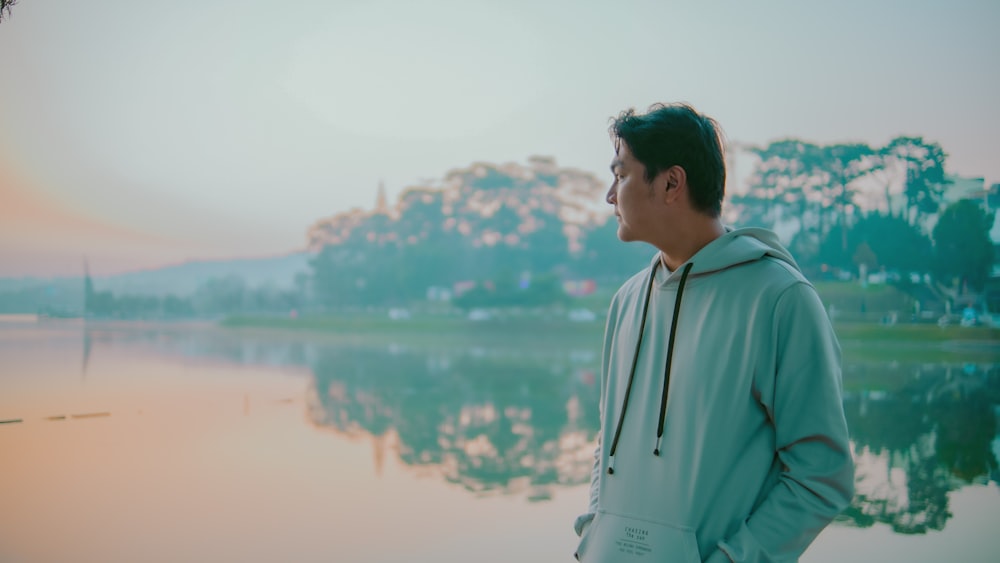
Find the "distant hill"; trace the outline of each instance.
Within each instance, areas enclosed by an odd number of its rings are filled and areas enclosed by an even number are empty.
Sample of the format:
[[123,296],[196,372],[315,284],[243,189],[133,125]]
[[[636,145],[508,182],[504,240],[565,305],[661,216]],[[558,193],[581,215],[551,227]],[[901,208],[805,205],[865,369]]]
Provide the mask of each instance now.
[[172,266],[103,277],[93,277],[95,290],[110,291],[116,294],[174,295],[183,297],[192,294],[209,280],[231,277],[241,278],[247,286],[252,288],[267,287],[285,289],[294,288],[296,275],[308,272],[311,254],[307,252],[299,252],[281,256],[220,260],[192,261]]
[[[192,261],[176,265],[109,276],[94,276],[92,280],[95,290],[112,292],[117,295],[135,295],[188,297],[209,281],[232,277],[241,279],[248,288],[293,289],[296,285],[296,275],[308,273],[311,253],[303,251],[280,256],[223,260]],[[46,278],[0,278],[0,313],[34,313],[45,310],[76,314],[82,313],[85,278],[81,276]]]

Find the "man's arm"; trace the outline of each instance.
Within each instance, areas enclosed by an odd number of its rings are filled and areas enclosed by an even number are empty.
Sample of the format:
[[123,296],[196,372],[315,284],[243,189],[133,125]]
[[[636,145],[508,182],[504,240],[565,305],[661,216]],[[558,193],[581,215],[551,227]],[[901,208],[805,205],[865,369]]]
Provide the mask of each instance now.
[[840,348],[821,302],[812,287],[804,283],[798,283],[785,290],[778,300],[775,310],[775,323],[771,335],[777,353],[773,386],[761,381],[762,401],[775,426],[776,453],[783,466],[779,482],[736,534],[719,543],[720,550],[707,561],[760,562],[795,561],[815,538],[852,500],[854,485],[854,470],[842,400],[842,378],[840,364]]

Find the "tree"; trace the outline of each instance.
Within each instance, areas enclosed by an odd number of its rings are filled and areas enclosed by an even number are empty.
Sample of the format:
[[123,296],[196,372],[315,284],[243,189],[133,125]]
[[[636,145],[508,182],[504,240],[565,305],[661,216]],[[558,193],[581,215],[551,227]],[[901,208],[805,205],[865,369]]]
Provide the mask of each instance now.
[[857,264],[856,256],[860,246],[865,244],[874,257],[874,262],[867,262],[869,267],[878,267],[901,272],[924,272],[928,270],[932,254],[932,244],[929,238],[918,228],[908,223],[901,217],[878,213],[871,213],[864,216],[846,231],[847,246],[843,246],[841,242],[845,237],[839,225],[832,229],[820,248],[820,262],[845,269]]
[[0,0],[0,22],[2,22],[4,15],[5,11],[9,18],[11,11],[11,7],[17,3],[17,0]]
[[746,227],[756,227],[773,228],[776,222],[771,211],[774,203],[769,200],[750,193],[733,194],[728,197],[728,211],[732,213],[740,225]]
[[[880,160],[876,157],[877,153],[867,144],[855,143],[857,144],[838,144],[821,147],[822,167],[827,174],[829,179],[823,204],[831,203],[841,232],[841,248],[846,252],[848,243],[847,236],[848,213],[854,202],[855,191],[850,186],[857,180],[868,175],[882,166]],[[826,235],[821,226],[820,233],[821,238]]]
[[559,268],[569,261],[569,242],[564,230],[564,222],[554,213],[547,213],[543,211],[536,211],[534,219],[537,226],[534,230],[524,234],[522,246],[526,249],[528,269],[537,273],[547,273]]
[[647,265],[656,252],[655,248],[645,243],[637,242],[624,243],[617,237],[618,222],[613,216],[607,218],[603,224],[584,231],[582,242],[582,249],[575,269],[577,274],[604,280],[613,280],[617,282],[626,278]]
[[782,208],[787,207],[799,218],[802,230],[806,230],[806,212],[811,205],[816,206],[820,203],[817,192],[819,186],[823,183],[822,172],[822,164],[823,160],[821,150],[817,145],[797,139],[785,139],[773,142],[764,148],[753,148],[749,150],[759,158],[750,179],[747,193],[743,198],[748,202],[765,202],[764,216],[773,224],[777,222]]
[[[904,204],[898,213],[911,224],[918,225],[923,218],[938,211],[944,189],[950,181],[945,177],[944,167],[947,156],[939,144],[925,141],[922,137],[911,137],[901,136],[892,140],[880,150],[880,156],[883,160],[883,166],[887,166],[905,171],[903,191]],[[891,214],[891,207],[888,182],[886,188],[887,205]]]
[[994,249],[989,234],[993,224],[994,214],[983,209],[973,200],[961,200],[947,207],[941,214],[933,230],[934,250],[934,258],[932,272],[939,281],[947,285],[950,280],[956,278],[963,284],[975,290],[980,290],[984,287],[994,260]]

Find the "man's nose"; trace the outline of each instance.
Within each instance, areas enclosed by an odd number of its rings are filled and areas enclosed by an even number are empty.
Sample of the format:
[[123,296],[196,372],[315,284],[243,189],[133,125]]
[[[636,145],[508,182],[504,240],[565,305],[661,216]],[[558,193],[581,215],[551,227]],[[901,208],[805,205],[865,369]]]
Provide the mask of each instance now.
[[606,194],[606,203],[613,205],[616,203],[616,187],[613,183]]

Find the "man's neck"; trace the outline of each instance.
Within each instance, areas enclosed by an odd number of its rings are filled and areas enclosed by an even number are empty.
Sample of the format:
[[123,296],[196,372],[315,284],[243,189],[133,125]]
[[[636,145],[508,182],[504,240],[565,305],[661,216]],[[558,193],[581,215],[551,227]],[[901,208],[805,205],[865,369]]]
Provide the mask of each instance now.
[[682,239],[669,241],[673,244],[660,246],[660,262],[671,271],[675,271],[705,246],[726,233],[725,227],[718,218],[707,218],[692,222],[688,227]]

